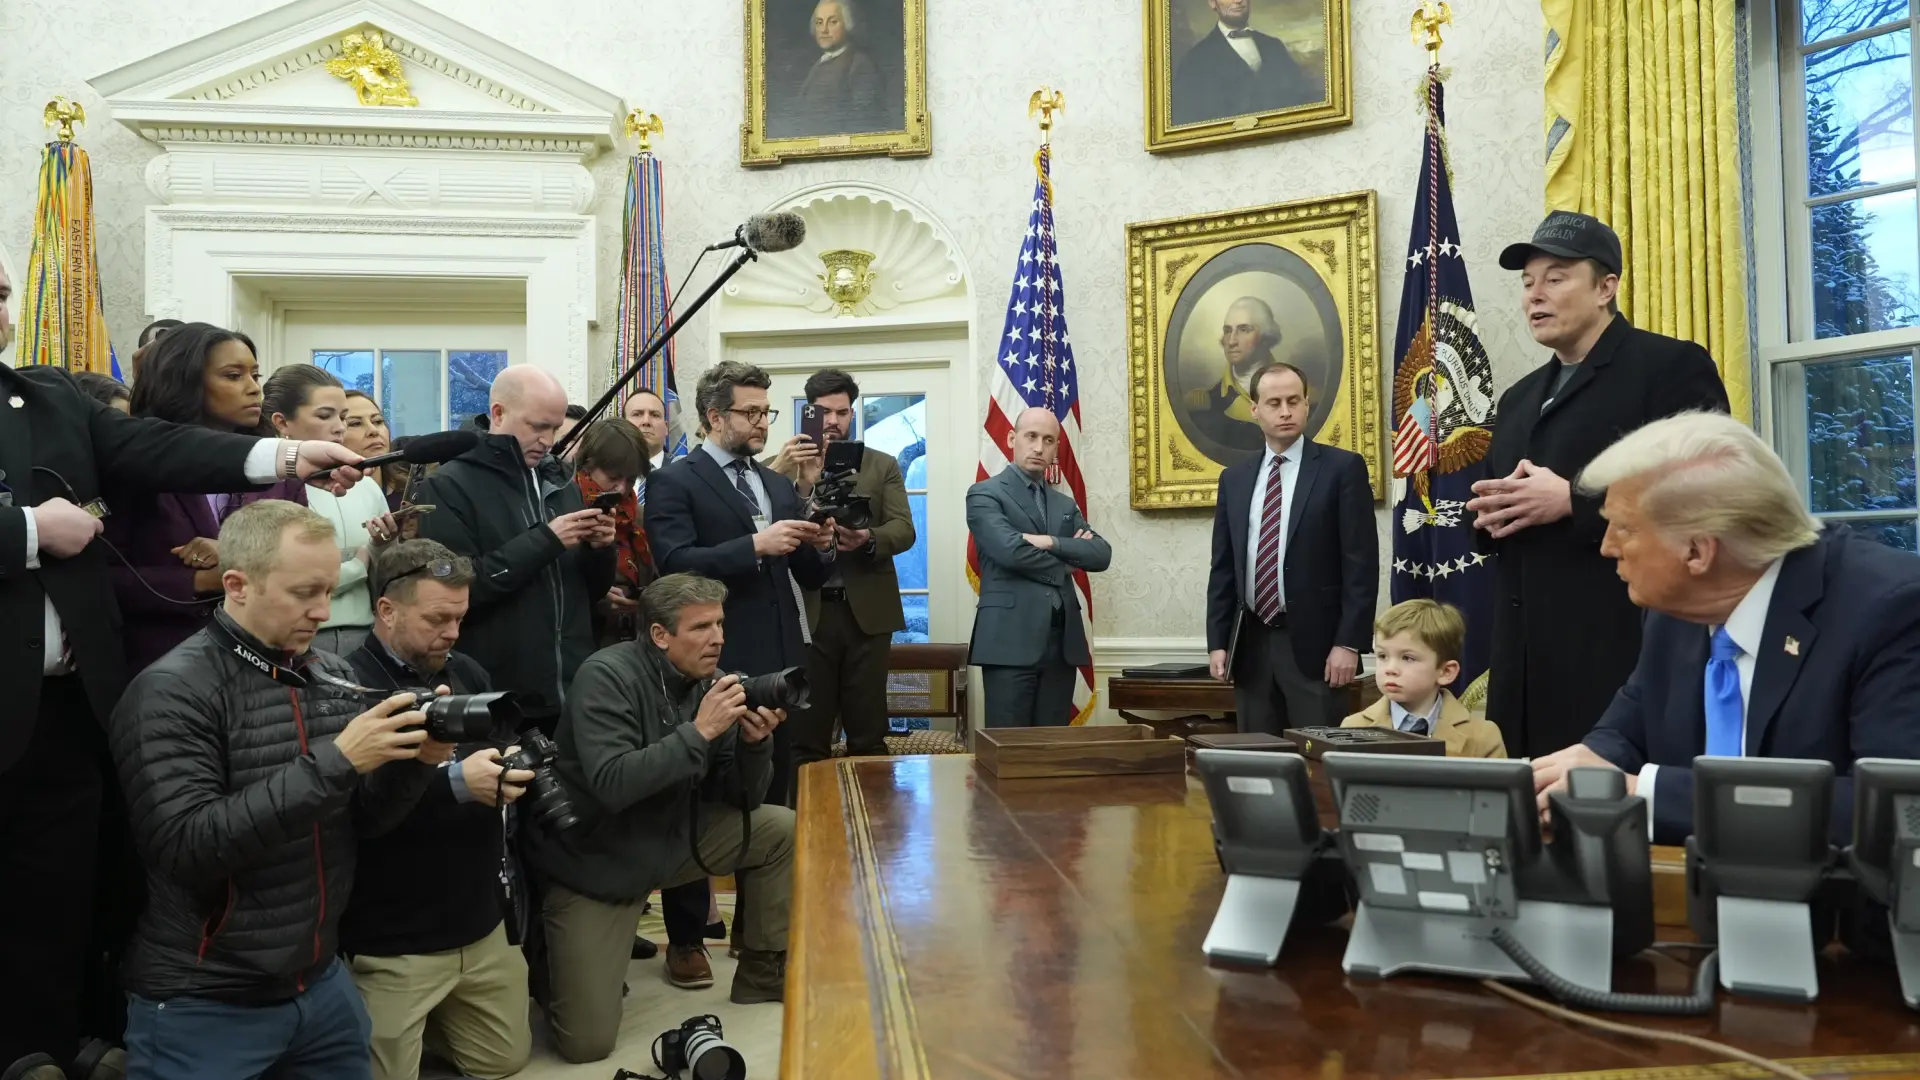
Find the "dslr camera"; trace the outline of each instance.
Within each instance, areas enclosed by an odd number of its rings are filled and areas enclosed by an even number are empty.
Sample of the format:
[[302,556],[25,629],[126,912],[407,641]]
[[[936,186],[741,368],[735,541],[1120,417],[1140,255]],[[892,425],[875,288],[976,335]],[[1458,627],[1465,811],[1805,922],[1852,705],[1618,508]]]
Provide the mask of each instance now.
[[[523,714],[512,691],[438,697],[430,690],[414,690],[417,709],[425,714],[425,729],[433,740],[446,743],[496,742],[523,722]],[[557,758],[557,747],[535,728],[520,737],[521,747],[517,753],[500,758],[503,770],[526,770],[535,773],[520,803],[533,820],[543,827],[561,831],[572,828],[581,820],[556,775],[553,763]]]
[[821,478],[816,481],[811,501],[814,508],[808,519],[815,524],[822,524],[831,517],[839,527],[856,530],[870,528],[872,524],[871,499],[853,493],[858,477],[858,468],[864,452],[864,444],[860,442],[834,442],[827,445]]
[[554,765],[558,755],[556,744],[536,729],[531,729],[522,736],[519,752],[502,757],[499,762],[504,770],[527,770],[535,774],[526,787],[526,794],[517,805],[524,806],[534,822],[543,827],[557,832],[568,830],[579,824],[580,819],[557,775]]
[[810,687],[804,667],[795,666],[773,673],[755,676],[740,672],[735,672],[746,695],[745,705],[749,709],[783,709],[791,712],[805,708],[809,705]]
[[[715,1015],[690,1017],[677,1028],[666,1030],[656,1040],[653,1054],[656,1067],[669,1076],[678,1076],[688,1072],[696,1080],[746,1080],[746,1067],[743,1055],[724,1041],[721,1022]],[[624,1071],[616,1076],[635,1076]]]

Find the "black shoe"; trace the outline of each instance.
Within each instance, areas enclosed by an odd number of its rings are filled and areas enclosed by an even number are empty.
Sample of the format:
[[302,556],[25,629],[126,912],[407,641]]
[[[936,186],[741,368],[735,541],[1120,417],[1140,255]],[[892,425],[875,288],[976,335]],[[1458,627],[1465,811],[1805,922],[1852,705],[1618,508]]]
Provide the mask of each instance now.
[[54,1059],[44,1053],[35,1053],[17,1060],[0,1072],[0,1080],[68,1080],[66,1073],[55,1063]]
[[632,960],[649,960],[654,958],[658,955],[659,949],[658,945],[651,939],[636,937],[631,949],[630,955]]
[[121,1048],[96,1038],[86,1040],[68,1071],[68,1075],[74,1080],[124,1080],[126,1072],[126,1054]]
[[706,940],[726,940],[728,931],[724,921],[717,921],[706,925],[703,933]]

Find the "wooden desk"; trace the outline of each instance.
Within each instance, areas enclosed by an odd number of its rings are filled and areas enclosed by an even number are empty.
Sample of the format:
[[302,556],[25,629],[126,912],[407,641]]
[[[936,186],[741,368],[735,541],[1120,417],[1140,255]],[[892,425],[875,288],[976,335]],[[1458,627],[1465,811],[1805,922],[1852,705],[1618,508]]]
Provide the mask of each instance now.
[[[1235,705],[1232,685],[1207,678],[1192,679],[1132,678],[1117,675],[1108,678],[1108,703],[1126,722],[1146,724],[1165,734],[1184,736],[1214,730],[1231,731]],[[1347,688],[1347,712],[1352,713],[1363,711],[1381,696],[1372,677],[1363,675]],[[1181,724],[1137,716],[1133,710],[1202,714],[1221,719],[1209,724]]]
[[[1345,978],[1339,966],[1346,935],[1336,928],[1294,931],[1275,970],[1210,967],[1199,950],[1225,884],[1212,852],[1205,795],[1183,776],[997,782],[956,756],[818,762],[802,770],[782,1076],[789,1080],[1134,1080],[1558,1076],[1601,1070],[1615,1080],[1697,1080],[1738,1075],[1691,1048],[1621,1039],[1561,1023],[1487,993],[1470,981],[1413,976],[1373,982]],[[1920,1077],[1920,1015],[1904,1008],[1892,969],[1823,957],[1821,1001],[1814,1007],[1788,1008],[1723,997],[1711,1018],[1632,1020],[1718,1038],[1769,1057],[1821,1060],[1800,1068],[1818,1076]],[[1692,973],[1676,961],[1656,957],[1622,963],[1615,982],[1623,990],[1683,993]]]

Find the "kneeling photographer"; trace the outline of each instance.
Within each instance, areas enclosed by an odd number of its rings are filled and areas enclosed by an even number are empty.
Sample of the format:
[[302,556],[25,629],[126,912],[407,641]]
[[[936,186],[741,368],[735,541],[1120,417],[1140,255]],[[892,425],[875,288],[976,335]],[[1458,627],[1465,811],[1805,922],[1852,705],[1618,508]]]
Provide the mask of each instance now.
[[683,572],[658,578],[640,594],[644,637],[601,650],[585,661],[570,691],[557,734],[559,775],[583,820],[574,830],[530,830],[528,853],[545,882],[542,913],[547,946],[550,1021],[556,1046],[569,1062],[602,1060],[612,1052],[621,1021],[623,981],[643,904],[651,891],[711,876],[735,875],[739,886],[743,946],[730,997],[739,1005],[783,1000],[793,849],[794,814],[783,806],[762,804],[773,770],[771,735],[787,716],[780,703],[751,700],[762,688],[794,690],[777,675],[743,682],[734,674],[716,675],[724,639],[724,584]]
[[423,1045],[465,1074],[492,1080],[520,1071],[529,1059],[528,970],[510,897],[520,892],[506,843],[504,807],[520,797],[534,772],[504,767],[498,742],[512,738],[511,705],[458,700],[493,689],[479,662],[455,651],[474,573],[470,562],[434,540],[411,540],[389,546],[377,554],[369,580],[375,596],[373,633],[349,659],[360,684],[387,693],[444,684],[454,696],[442,701],[474,730],[446,734],[457,739],[456,758],[439,769],[412,814],[392,832],[359,843],[359,877],[340,924],[341,947],[372,1021],[371,1052],[375,1080],[414,1080],[420,1072]]

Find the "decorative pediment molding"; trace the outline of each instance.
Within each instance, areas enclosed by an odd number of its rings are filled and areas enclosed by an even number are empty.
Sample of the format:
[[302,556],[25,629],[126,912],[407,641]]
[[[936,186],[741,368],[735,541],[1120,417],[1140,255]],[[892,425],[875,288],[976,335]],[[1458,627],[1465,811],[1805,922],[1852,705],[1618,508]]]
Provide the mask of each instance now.
[[[626,109],[620,98],[412,0],[297,0],[279,8],[158,53],[90,80],[120,122],[155,142],[365,146],[432,149],[485,149],[590,156],[613,145]],[[361,105],[347,82],[328,72],[326,62],[339,56],[348,33],[375,34],[397,55],[419,106]]]

